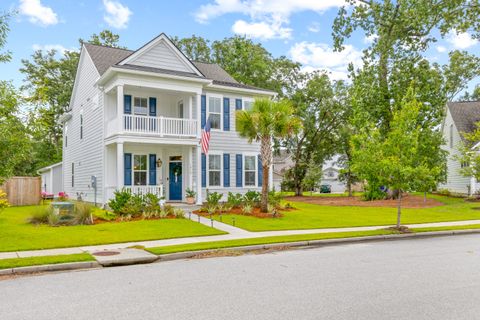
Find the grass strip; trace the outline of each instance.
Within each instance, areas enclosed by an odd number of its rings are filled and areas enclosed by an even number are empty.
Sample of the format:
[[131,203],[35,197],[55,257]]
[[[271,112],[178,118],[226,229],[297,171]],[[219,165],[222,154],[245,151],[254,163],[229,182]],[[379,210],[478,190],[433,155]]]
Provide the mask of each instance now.
[[374,230],[370,231],[343,232],[329,233],[307,234],[296,235],[264,237],[233,240],[228,240],[208,242],[187,244],[147,248],[146,250],[156,255],[189,251],[195,251],[211,249],[217,249],[228,248],[252,245],[290,242],[315,240],[330,239],[345,238],[381,235],[395,234],[396,232],[389,230]]
[[425,232],[444,231],[463,230],[476,229],[480,229],[480,224],[474,224],[472,225],[468,225],[452,226],[436,227],[416,228],[410,229],[414,232]]
[[22,267],[39,265],[56,264],[72,262],[81,262],[94,261],[94,258],[90,254],[86,253],[81,253],[79,254],[62,255],[46,256],[30,257],[20,258],[0,259],[0,270],[3,269]]

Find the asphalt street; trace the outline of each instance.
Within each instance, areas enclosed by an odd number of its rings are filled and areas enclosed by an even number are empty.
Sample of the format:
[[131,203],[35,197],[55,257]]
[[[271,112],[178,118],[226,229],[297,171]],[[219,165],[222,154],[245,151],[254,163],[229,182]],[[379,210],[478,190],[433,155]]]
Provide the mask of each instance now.
[[152,264],[30,276],[0,281],[0,320],[16,319],[274,319],[480,319],[480,235],[465,235],[433,238],[341,245],[319,248],[237,256],[172,261]]

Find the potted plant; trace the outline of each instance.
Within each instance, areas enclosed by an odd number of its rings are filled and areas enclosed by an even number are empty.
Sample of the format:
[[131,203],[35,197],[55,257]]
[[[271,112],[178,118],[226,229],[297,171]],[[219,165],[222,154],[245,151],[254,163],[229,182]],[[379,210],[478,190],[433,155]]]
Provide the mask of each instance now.
[[189,188],[187,188],[185,192],[186,192],[186,202],[189,204],[194,204],[195,202],[196,192]]

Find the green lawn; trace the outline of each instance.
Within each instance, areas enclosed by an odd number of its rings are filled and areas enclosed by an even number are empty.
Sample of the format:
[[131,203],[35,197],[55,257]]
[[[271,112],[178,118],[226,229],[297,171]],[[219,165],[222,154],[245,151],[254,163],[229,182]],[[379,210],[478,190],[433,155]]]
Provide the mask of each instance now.
[[0,252],[11,251],[70,247],[136,241],[186,237],[225,234],[223,232],[186,219],[171,219],[114,223],[105,223],[89,226],[72,226],[52,227],[44,225],[37,226],[27,223],[27,219],[38,206],[27,206],[23,207],[11,207],[0,213]]
[[86,253],[82,253],[80,254],[62,255],[50,256],[32,257],[20,258],[4,259],[0,259],[0,269],[4,269],[21,267],[39,265],[53,264],[57,264],[71,262],[77,262],[94,261],[94,258],[90,254]]
[[380,235],[395,234],[396,232],[390,230],[386,230],[382,230],[347,232],[325,233],[282,236],[277,236],[254,238],[234,240],[229,240],[208,242],[166,246],[161,247],[147,248],[146,250],[156,255],[171,253],[189,251],[194,251],[210,249],[215,249],[228,248],[252,245],[292,242],[300,241],[317,240],[329,239],[346,238],[367,236]]
[[[298,209],[288,212],[284,212],[283,218],[258,218],[250,216],[236,215],[223,215],[221,220],[225,223],[232,224],[235,217],[235,226],[251,231],[287,230],[302,229],[349,227],[364,226],[387,225],[392,225],[396,223],[396,208],[366,207],[330,206],[292,202],[293,206]],[[429,196],[439,200],[445,204],[434,208],[414,209],[402,209],[402,223],[407,224],[480,219],[480,210],[473,210],[474,207],[480,207],[480,203],[467,202],[463,199],[446,197],[435,195]],[[213,218],[219,220],[218,215]]]

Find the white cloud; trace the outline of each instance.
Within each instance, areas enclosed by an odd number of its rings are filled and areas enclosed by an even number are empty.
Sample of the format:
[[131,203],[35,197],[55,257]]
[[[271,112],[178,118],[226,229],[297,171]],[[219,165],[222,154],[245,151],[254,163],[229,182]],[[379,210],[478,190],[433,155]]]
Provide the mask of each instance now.
[[351,45],[345,45],[344,51],[336,52],[328,44],[310,42],[302,41],[304,42],[296,43],[290,50],[290,54],[293,61],[300,62],[303,66],[303,71],[324,70],[328,71],[333,79],[341,79],[346,80],[348,77],[348,73],[347,69],[350,62],[356,67],[360,67],[362,63],[362,52]]
[[32,49],[36,51],[39,50],[49,51],[51,50],[55,50],[59,53],[64,55],[65,51],[78,51],[78,49],[76,48],[67,48],[62,45],[58,44],[48,44],[44,45],[34,44],[33,46],[32,44]]
[[320,28],[320,24],[316,22],[315,22],[311,24],[308,28],[309,31],[315,33],[319,32],[321,30]]
[[[345,0],[298,0],[294,1],[290,0],[212,0],[212,2],[201,6],[195,14],[196,22],[205,23],[221,15],[232,13],[238,13],[246,15],[250,17],[251,21],[247,22],[243,20],[236,21],[232,29],[237,34],[236,30],[243,31],[248,30],[248,36],[266,39],[277,38],[287,38],[291,37],[291,30],[288,26],[291,14],[303,11],[313,11],[321,13],[329,9],[341,6],[345,4]],[[255,27],[262,28],[262,31],[253,30]]]
[[448,51],[446,50],[448,49],[444,46],[439,45],[439,46],[436,47],[436,50],[441,53]]
[[372,44],[378,37],[378,35],[376,34],[371,34],[373,35],[366,36],[363,41],[366,44]]
[[283,39],[287,39],[291,37],[292,29],[286,27],[282,27],[280,22],[276,21],[269,23],[265,21],[259,22],[252,22],[250,23],[243,20],[237,20],[232,27],[232,31],[237,34],[244,35],[252,38],[269,39],[278,38]]
[[104,17],[105,22],[110,26],[115,28],[122,29],[126,28],[130,18],[132,14],[131,10],[126,6],[117,1],[111,0],[103,0],[104,5],[106,13]]
[[446,40],[456,48],[459,49],[466,49],[475,45],[478,43],[478,40],[472,38],[470,34],[468,32],[464,32],[458,33],[455,31],[450,31],[448,35],[447,36]]
[[53,25],[57,24],[59,21],[55,12],[49,7],[42,5],[41,0],[20,0],[19,13],[28,17],[31,23],[38,24],[44,26]]

